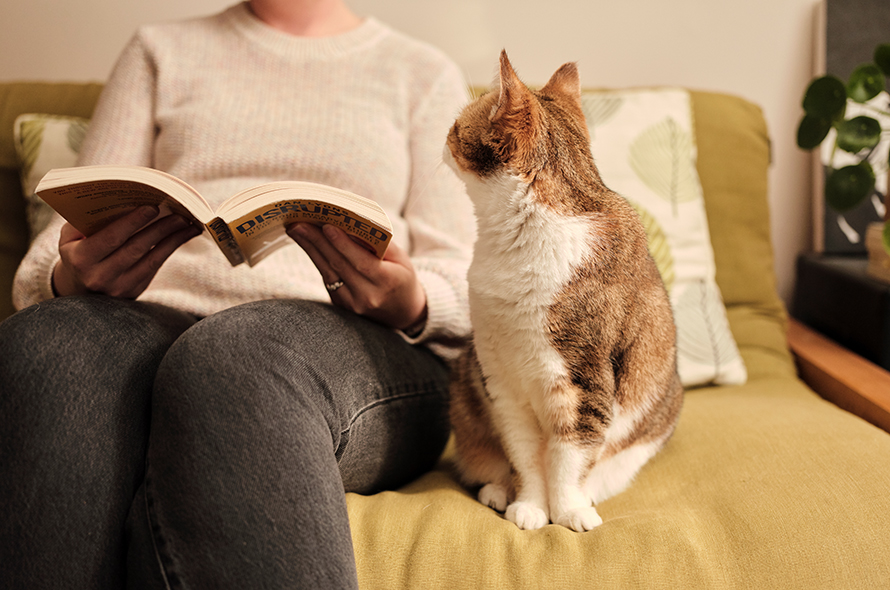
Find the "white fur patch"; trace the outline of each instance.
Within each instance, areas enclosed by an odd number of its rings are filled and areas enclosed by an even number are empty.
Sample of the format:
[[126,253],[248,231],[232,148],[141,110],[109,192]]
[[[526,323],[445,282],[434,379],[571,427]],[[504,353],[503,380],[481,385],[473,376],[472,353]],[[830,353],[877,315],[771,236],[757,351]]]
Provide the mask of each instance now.
[[[473,261],[468,272],[470,302],[475,348],[485,377],[496,425],[508,455],[522,481],[518,496],[507,508],[505,516],[521,528],[536,529],[551,519],[578,531],[588,530],[602,522],[592,506],[589,491],[581,488],[582,471],[589,462],[589,450],[549,436],[553,425],[547,424],[548,416],[571,414],[560,406],[574,401],[554,394],[557,386],[569,378],[565,360],[553,345],[548,327],[549,308],[580,266],[595,257],[599,234],[595,216],[565,216],[538,202],[529,183],[515,175],[501,174],[483,178],[461,170],[447,149],[444,158],[464,182],[475,207],[478,231]],[[504,499],[487,485],[479,500],[499,508]],[[614,433],[619,439],[631,432],[633,421],[616,423]]]
[[548,473],[550,517],[554,522],[576,510],[590,507],[591,502],[585,491],[581,489],[582,473],[588,462],[591,450],[587,447],[581,446],[569,441],[561,441],[554,437],[549,440],[548,456],[549,455]]
[[595,240],[594,221],[587,217],[564,216],[537,202],[528,184],[512,175],[497,175],[484,179],[468,173],[461,173],[475,206],[478,222],[478,234],[473,261],[468,273],[471,313],[479,358],[489,380],[491,394],[495,397],[505,390],[520,396],[519,402],[533,403],[556,382],[567,376],[564,360],[552,345],[546,325],[549,307],[583,261],[591,256]]
[[[598,503],[626,489],[642,466],[661,449],[664,441],[654,441],[634,444],[608,459],[598,461],[588,476],[584,487],[593,502]],[[650,404],[628,411],[615,402],[613,406],[613,418],[604,435],[604,448],[612,444],[619,444],[633,435],[640,420],[646,417],[651,410]]]
[[637,407],[632,410],[627,410],[618,404],[613,402],[612,411],[612,420],[604,435],[606,444],[612,443],[617,444],[629,438],[634,432],[639,421],[649,414],[651,404],[647,398],[645,407]]
[[[578,486],[584,461],[563,449],[557,451],[558,473],[548,473],[547,463],[556,457],[546,457],[546,441],[552,425],[546,424],[547,416],[564,413],[555,411],[562,400],[551,394],[556,384],[564,382],[568,375],[565,360],[553,346],[547,326],[550,306],[580,266],[593,254],[591,245],[595,242],[594,221],[587,217],[565,216],[538,202],[528,183],[516,176],[504,174],[483,178],[458,170],[476,209],[478,232],[473,261],[468,272],[470,304],[475,346],[496,417],[495,422],[505,448],[522,480],[521,489],[513,504],[507,507],[506,517],[522,528],[536,528],[546,523],[553,507],[554,479],[558,482],[556,488],[574,488],[567,496],[560,489],[555,505],[561,514],[590,504]],[[593,521],[586,517],[584,525]]]
[[663,440],[635,444],[605,460],[597,462],[588,477],[584,488],[591,500],[595,504],[603,501],[625,490],[630,484],[643,465],[659,451],[663,445]]

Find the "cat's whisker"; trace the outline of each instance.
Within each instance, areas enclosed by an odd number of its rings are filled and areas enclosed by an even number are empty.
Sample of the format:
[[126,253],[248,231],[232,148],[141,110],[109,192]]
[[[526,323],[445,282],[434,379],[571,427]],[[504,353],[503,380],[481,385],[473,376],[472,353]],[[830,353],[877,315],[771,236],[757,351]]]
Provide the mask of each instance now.
[[430,185],[434,181],[436,174],[446,173],[450,173],[449,169],[441,156],[439,156],[436,161],[434,166],[430,168],[422,178],[420,178],[416,187],[412,186],[409,192],[413,196],[407,200],[402,212],[403,216],[406,217],[410,214],[415,206],[422,201],[424,197],[428,194]]

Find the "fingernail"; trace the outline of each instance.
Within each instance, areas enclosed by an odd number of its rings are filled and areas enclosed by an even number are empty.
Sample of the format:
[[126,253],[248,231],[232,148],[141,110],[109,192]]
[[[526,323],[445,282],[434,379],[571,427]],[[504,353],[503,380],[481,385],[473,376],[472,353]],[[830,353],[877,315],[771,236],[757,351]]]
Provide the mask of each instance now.
[[322,228],[325,235],[330,239],[336,239],[338,236],[337,229],[331,225],[325,224]]

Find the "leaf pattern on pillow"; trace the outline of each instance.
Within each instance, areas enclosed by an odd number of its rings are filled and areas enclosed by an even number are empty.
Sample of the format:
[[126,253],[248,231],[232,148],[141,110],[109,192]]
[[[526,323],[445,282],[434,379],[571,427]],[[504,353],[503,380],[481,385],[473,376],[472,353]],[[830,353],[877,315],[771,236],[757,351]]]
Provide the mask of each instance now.
[[629,163],[641,180],[659,196],[671,203],[674,214],[677,215],[677,207],[679,203],[693,201],[701,196],[698,188],[697,171],[689,163],[694,162],[693,141],[691,134],[683,130],[673,118],[668,117],[644,130],[629,146]]
[[583,94],[581,98],[582,107],[587,123],[589,133],[592,138],[595,134],[596,127],[606,124],[619,110],[623,102],[623,98],[604,94],[600,95],[592,94]]
[[15,146],[20,164],[22,191],[27,201],[27,213],[31,240],[49,223],[54,213],[51,208],[35,195],[34,191],[39,181],[50,169],[74,166],[88,127],[89,121],[84,118],[43,114],[23,114],[16,118],[14,125]]
[[627,199],[639,216],[647,235],[648,247],[658,269],[667,291],[671,291],[675,281],[674,260],[665,232],[655,217],[639,204]]
[[723,304],[719,292],[714,284],[703,280],[688,283],[672,297],[677,333],[678,363],[687,367],[687,371],[701,373],[698,378],[723,384],[742,383],[746,378],[746,371],[740,362],[738,348],[727,327]]
[[39,155],[46,123],[46,118],[38,118],[36,119],[28,119],[22,120],[19,126],[19,138],[17,154],[21,163],[21,168],[20,173],[24,183],[30,174]]

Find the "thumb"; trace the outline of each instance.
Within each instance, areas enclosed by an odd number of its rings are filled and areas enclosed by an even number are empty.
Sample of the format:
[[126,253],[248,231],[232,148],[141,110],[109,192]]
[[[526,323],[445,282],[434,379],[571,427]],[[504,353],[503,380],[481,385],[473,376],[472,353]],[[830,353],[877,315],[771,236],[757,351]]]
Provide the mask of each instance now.
[[79,240],[84,239],[85,235],[66,222],[62,227],[60,231],[60,236],[59,243],[60,245]]
[[412,266],[410,257],[406,251],[394,242],[390,242],[384,255],[383,260],[389,262],[396,263],[408,267]]

